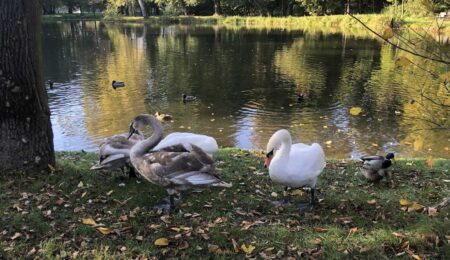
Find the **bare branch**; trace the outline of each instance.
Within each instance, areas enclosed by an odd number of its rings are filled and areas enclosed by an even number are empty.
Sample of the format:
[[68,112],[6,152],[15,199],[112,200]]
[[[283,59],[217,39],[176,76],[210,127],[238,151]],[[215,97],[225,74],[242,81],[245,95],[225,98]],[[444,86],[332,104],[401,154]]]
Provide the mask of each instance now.
[[364,27],[377,36],[382,39],[389,44],[398,49],[419,57],[437,62],[446,64],[450,64],[450,61],[434,58],[423,55],[419,53],[414,52],[404,48],[393,43],[387,39],[383,38],[380,34],[376,32],[360,20],[351,14],[350,13],[346,13],[349,15],[354,19],[357,21]]

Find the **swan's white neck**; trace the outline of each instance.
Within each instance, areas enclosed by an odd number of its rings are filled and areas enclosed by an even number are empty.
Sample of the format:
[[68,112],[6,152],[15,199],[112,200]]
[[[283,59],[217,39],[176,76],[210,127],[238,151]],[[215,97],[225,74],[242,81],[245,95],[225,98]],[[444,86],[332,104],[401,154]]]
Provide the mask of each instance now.
[[286,130],[280,130],[273,136],[275,143],[280,147],[274,154],[273,162],[274,161],[280,161],[287,162],[289,159],[289,155],[291,150],[292,140],[290,135],[288,131]]

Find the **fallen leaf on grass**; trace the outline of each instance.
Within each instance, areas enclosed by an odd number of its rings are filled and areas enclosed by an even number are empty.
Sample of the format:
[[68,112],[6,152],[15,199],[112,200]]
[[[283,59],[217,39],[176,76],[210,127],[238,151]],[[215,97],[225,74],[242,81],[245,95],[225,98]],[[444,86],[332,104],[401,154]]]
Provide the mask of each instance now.
[[169,244],[169,240],[166,238],[160,238],[154,241],[154,245],[159,246],[167,246]]
[[302,196],[303,195],[303,191],[300,190],[300,189],[296,189],[292,191],[291,194],[293,196]]
[[178,249],[183,250],[187,249],[188,247],[189,249],[189,243],[187,241],[183,240],[178,246]]
[[341,217],[343,218],[338,218],[338,221],[342,224],[348,224],[352,223],[352,217]]
[[413,202],[413,203],[408,209],[408,211],[418,211],[423,210],[424,206],[415,202]]
[[105,227],[99,227],[95,229],[99,230],[98,231],[104,235],[106,235],[110,234],[113,230],[109,228]]
[[406,254],[407,253],[413,258],[417,260],[422,260],[423,258],[416,254],[412,251],[408,249],[405,249]]
[[239,248],[238,244],[234,238],[231,238],[231,239],[233,246],[234,252],[237,253],[239,252]]
[[254,250],[256,247],[252,245],[248,245],[248,246],[244,244],[243,245],[242,243],[241,248],[246,254],[251,254]]
[[432,207],[428,207],[427,210],[428,216],[432,216],[434,217],[438,215],[438,210],[436,208]]
[[211,253],[215,253],[220,251],[220,249],[218,245],[208,244],[208,252]]
[[135,239],[139,241],[143,241],[144,239],[144,237],[142,236],[136,236]]
[[392,232],[393,235],[399,238],[404,238],[405,236],[403,234],[396,232]]
[[328,231],[328,229],[323,228],[319,227],[315,227],[313,228],[315,232],[322,233],[324,233]]
[[114,191],[115,190],[111,190],[105,194],[108,196],[110,196]]
[[93,225],[91,226],[96,225],[98,224],[91,218],[83,218],[82,221],[83,224],[88,225]]
[[372,205],[376,204],[376,200],[374,199],[370,200],[366,202],[370,205]]
[[82,181],[81,180],[77,186],[79,188],[83,187],[84,185]]
[[18,232],[17,232],[9,239],[14,240],[22,236],[22,234]]
[[56,171],[55,167],[50,164],[48,164],[48,167],[50,171],[50,173],[54,173]]
[[350,229],[347,237],[354,235],[356,232],[357,234],[358,228],[356,227],[354,227]]

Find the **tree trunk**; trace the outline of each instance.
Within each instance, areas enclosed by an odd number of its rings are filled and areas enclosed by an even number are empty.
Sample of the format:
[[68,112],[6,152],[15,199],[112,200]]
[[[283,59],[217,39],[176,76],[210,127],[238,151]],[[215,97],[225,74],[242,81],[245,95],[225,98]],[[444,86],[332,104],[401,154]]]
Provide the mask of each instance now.
[[55,161],[54,155],[53,140],[47,96],[42,76],[40,54],[40,17],[38,0],[1,0],[0,5],[0,39],[2,39],[0,46],[0,142],[1,146],[0,153],[0,173],[9,170],[35,171],[48,169],[48,164],[54,165]]
[[147,19],[148,17],[148,15],[145,8],[145,4],[144,4],[143,0],[138,0],[138,4],[139,3],[142,15],[145,18],[143,19]]
[[221,5],[220,0],[214,0],[214,14],[212,15],[216,16],[220,16],[221,14]]

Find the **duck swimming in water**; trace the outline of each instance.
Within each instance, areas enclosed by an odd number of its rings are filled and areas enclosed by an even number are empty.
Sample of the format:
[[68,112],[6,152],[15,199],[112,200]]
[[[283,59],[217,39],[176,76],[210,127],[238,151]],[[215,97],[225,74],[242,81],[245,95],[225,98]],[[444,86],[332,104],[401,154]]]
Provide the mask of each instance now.
[[115,90],[117,88],[124,87],[125,85],[125,83],[121,81],[119,81],[113,80],[112,82],[112,86]]
[[182,98],[183,102],[188,102],[195,101],[196,99],[196,97],[195,96],[185,95],[187,94],[182,94]]
[[162,138],[162,127],[158,120],[153,116],[144,114],[136,117],[133,121],[130,127],[130,135],[134,133],[140,126],[147,125],[151,125],[154,131],[152,135],[144,141],[138,143],[131,149],[130,156],[131,163],[143,178],[152,183],[165,188],[169,195],[169,204],[162,204],[163,209],[171,209],[174,205],[174,195],[184,190],[191,189],[218,187],[231,187],[232,185],[221,180],[218,176],[214,174],[214,160],[196,145],[191,144],[192,150],[188,151],[183,145],[177,144],[156,150],[151,150],[159,143]]

